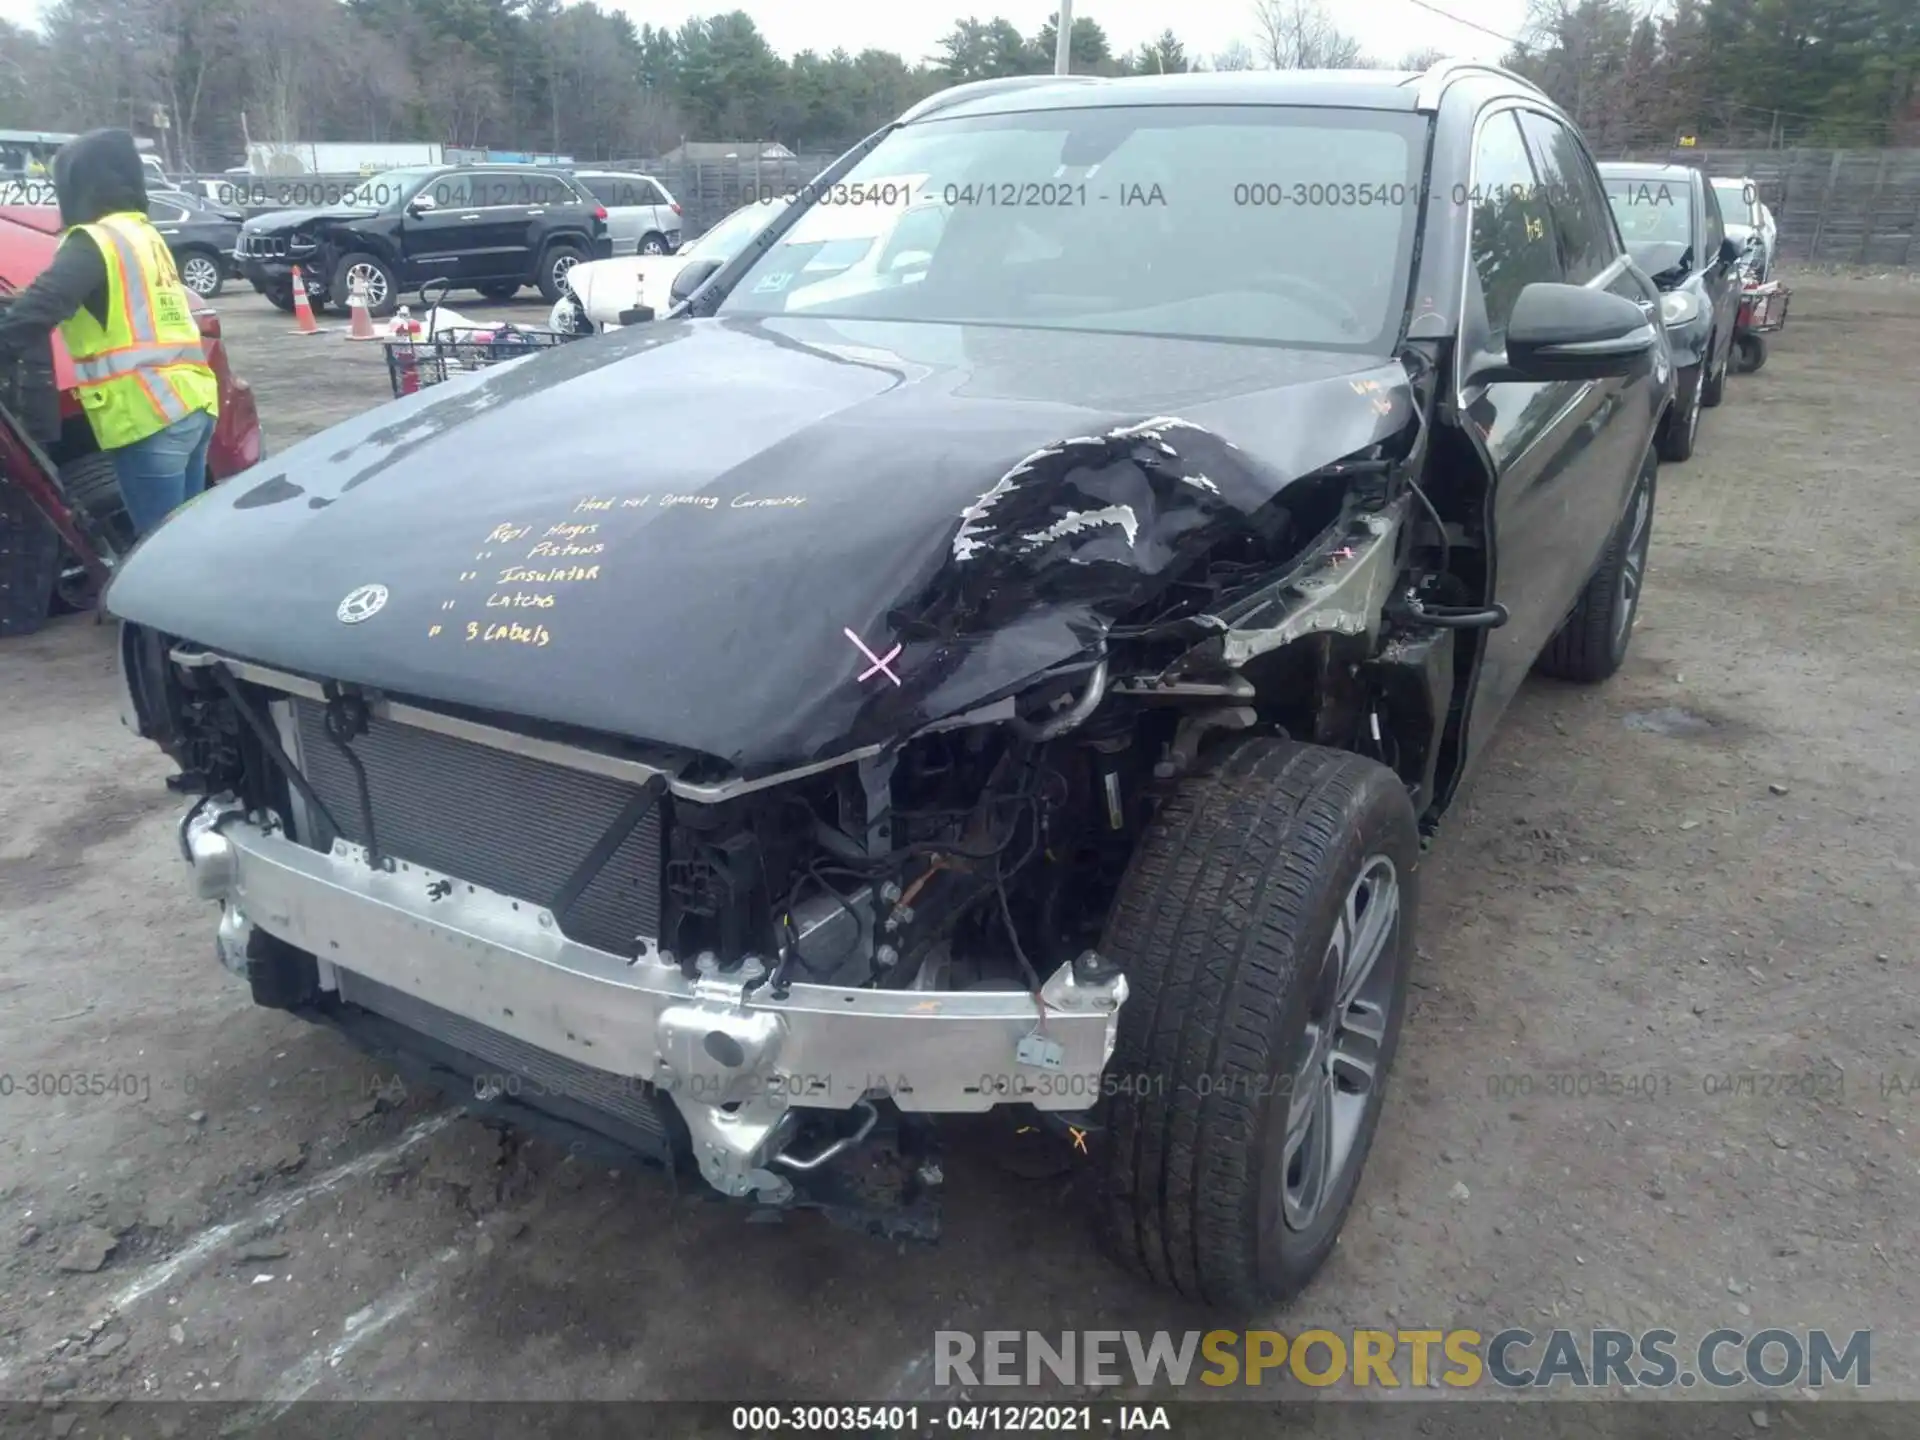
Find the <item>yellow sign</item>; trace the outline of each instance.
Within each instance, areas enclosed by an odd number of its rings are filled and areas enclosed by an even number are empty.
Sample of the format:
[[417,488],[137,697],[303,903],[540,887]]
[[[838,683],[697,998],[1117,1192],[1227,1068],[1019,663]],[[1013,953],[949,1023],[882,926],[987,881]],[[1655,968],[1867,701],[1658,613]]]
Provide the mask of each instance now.
[[1678,143],[1682,147],[1691,148],[1696,146],[1697,142],[1696,137],[1691,135],[1681,136]]

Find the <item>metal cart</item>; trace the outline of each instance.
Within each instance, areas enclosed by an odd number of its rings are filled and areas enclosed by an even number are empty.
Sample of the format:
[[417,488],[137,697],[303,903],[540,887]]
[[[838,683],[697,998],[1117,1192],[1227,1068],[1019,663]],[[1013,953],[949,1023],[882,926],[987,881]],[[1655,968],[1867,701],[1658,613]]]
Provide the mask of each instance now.
[[1790,292],[1780,280],[1774,280],[1763,284],[1749,284],[1743,290],[1736,322],[1732,356],[1735,368],[1742,373],[1757,371],[1766,363],[1768,346],[1765,336],[1784,328],[1790,302]]

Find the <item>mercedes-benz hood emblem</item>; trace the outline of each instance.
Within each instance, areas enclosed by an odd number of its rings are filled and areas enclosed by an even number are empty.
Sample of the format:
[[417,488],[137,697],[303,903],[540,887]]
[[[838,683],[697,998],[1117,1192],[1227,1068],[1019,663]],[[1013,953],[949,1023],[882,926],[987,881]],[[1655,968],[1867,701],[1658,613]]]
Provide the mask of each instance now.
[[389,591],[383,584],[368,584],[357,588],[347,594],[340,603],[336,612],[338,620],[346,624],[357,624],[371,618],[383,608],[389,597]]

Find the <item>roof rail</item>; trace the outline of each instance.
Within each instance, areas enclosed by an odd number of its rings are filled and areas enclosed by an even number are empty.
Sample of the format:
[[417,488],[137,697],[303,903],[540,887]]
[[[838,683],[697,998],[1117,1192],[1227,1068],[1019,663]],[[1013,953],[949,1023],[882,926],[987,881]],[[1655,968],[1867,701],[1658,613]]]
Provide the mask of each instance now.
[[1516,84],[1544,97],[1544,93],[1532,81],[1504,67],[1486,62],[1467,60],[1442,60],[1417,77],[1415,108],[1421,111],[1437,110],[1445,90],[1453,81],[1469,73],[1476,73],[1496,76]]
[[954,85],[920,101],[899,116],[895,123],[901,124],[920,119],[960,103],[988,95],[1065,82],[1079,83],[1098,82],[1104,76],[1047,74],[999,77]]

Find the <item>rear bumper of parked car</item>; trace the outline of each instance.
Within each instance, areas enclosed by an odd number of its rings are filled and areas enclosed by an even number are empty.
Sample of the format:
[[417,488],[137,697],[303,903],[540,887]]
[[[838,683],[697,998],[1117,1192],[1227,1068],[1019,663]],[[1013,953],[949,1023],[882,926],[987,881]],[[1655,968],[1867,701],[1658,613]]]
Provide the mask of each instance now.
[[361,847],[339,840],[327,854],[295,841],[277,816],[248,814],[224,797],[195,807],[182,822],[181,843],[201,898],[221,901],[220,953],[228,967],[244,975],[259,931],[317,958],[324,1019],[370,1015],[417,1038],[415,1053],[456,1052],[455,1071],[488,1075],[531,1107],[631,1144],[633,1132],[683,1133],[708,1183],[730,1196],[777,1193],[782,1155],[804,1111],[856,1111],[883,1094],[903,1111],[979,1113],[1009,1101],[1067,1114],[1093,1108],[1127,991],[1123,975],[1084,983],[1065,965],[1043,986],[1044,1020],[1034,996],[1019,990],[921,991],[792,984],[784,998],[705,968],[692,979],[651,945],[635,960],[576,942],[539,906],[401,861],[376,870]]

